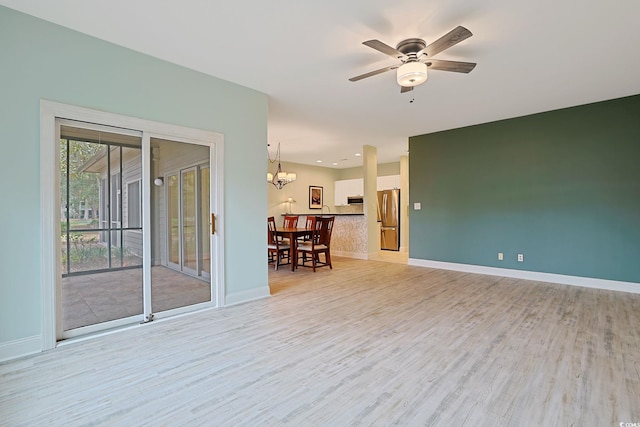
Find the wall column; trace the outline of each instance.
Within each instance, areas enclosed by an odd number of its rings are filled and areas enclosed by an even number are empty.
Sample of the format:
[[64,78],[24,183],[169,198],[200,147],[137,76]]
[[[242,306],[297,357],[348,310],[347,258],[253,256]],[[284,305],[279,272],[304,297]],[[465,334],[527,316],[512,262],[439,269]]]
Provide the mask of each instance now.
[[408,252],[409,248],[409,168],[409,162],[407,154],[400,157],[400,252]]
[[363,145],[363,165],[364,187],[364,197],[365,203],[364,210],[367,226],[367,247],[368,259],[377,255],[380,248],[380,237],[379,224],[377,221],[377,148],[369,145]]

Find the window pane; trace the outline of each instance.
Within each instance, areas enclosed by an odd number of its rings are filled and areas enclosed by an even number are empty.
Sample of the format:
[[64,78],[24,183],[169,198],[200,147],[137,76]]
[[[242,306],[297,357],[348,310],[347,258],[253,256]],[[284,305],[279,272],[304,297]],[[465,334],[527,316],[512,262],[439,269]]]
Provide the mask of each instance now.
[[[70,141],[67,145],[65,140],[61,145],[61,194],[62,198],[61,202],[63,219],[69,219],[69,229],[99,228],[100,185],[99,164],[106,151],[104,145],[86,142]],[[69,185],[66,187],[67,179]]]
[[[68,247],[67,241],[63,238],[62,251],[62,262],[64,266],[67,262],[67,257],[69,262],[69,271],[64,273],[73,273],[77,272],[95,270],[108,268],[108,247],[99,241],[99,232],[79,232],[73,231],[69,233]],[[67,253],[67,246],[69,249]]]
[[168,208],[169,234],[168,238],[169,242],[169,261],[175,264],[180,264],[180,243],[179,220],[179,190],[178,175],[172,175],[168,177]]
[[202,249],[202,270],[210,274],[210,212],[209,214],[210,206],[210,182],[209,168],[207,167],[201,169],[201,217],[202,225],[201,223]]
[[128,227],[131,228],[137,227],[141,227],[141,212],[140,185],[140,181],[135,181],[127,185],[127,211]]
[[196,206],[195,170],[191,170],[182,173],[183,229],[183,247],[184,267],[197,271],[197,249],[196,218],[197,215]]

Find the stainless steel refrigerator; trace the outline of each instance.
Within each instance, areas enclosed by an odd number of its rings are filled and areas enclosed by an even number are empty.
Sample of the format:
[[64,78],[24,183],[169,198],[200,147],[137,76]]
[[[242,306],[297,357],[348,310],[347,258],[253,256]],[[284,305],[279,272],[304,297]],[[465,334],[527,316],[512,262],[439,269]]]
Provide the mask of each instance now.
[[378,202],[378,220],[381,224],[381,249],[399,251],[400,227],[400,189],[393,190],[383,190],[377,192]]

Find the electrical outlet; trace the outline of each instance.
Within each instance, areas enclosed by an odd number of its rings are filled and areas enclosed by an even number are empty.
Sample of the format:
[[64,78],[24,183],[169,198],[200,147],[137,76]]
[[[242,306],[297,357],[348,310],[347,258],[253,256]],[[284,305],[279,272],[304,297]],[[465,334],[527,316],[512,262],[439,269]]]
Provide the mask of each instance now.
[[503,261],[504,259],[504,254],[501,252],[499,252],[498,255],[498,259],[499,261]]
[[518,262],[523,262],[524,259],[523,254],[518,254],[517,257]]

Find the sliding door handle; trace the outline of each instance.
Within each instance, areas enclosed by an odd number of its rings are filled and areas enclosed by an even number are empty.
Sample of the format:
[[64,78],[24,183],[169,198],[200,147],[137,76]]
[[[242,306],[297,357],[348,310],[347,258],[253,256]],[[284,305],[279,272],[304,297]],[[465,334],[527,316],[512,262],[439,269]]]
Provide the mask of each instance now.
[[215,225],[215,214],[213,213],[211,213],[211,234],[214,235],[215,235],[215,230],[216,232]]

